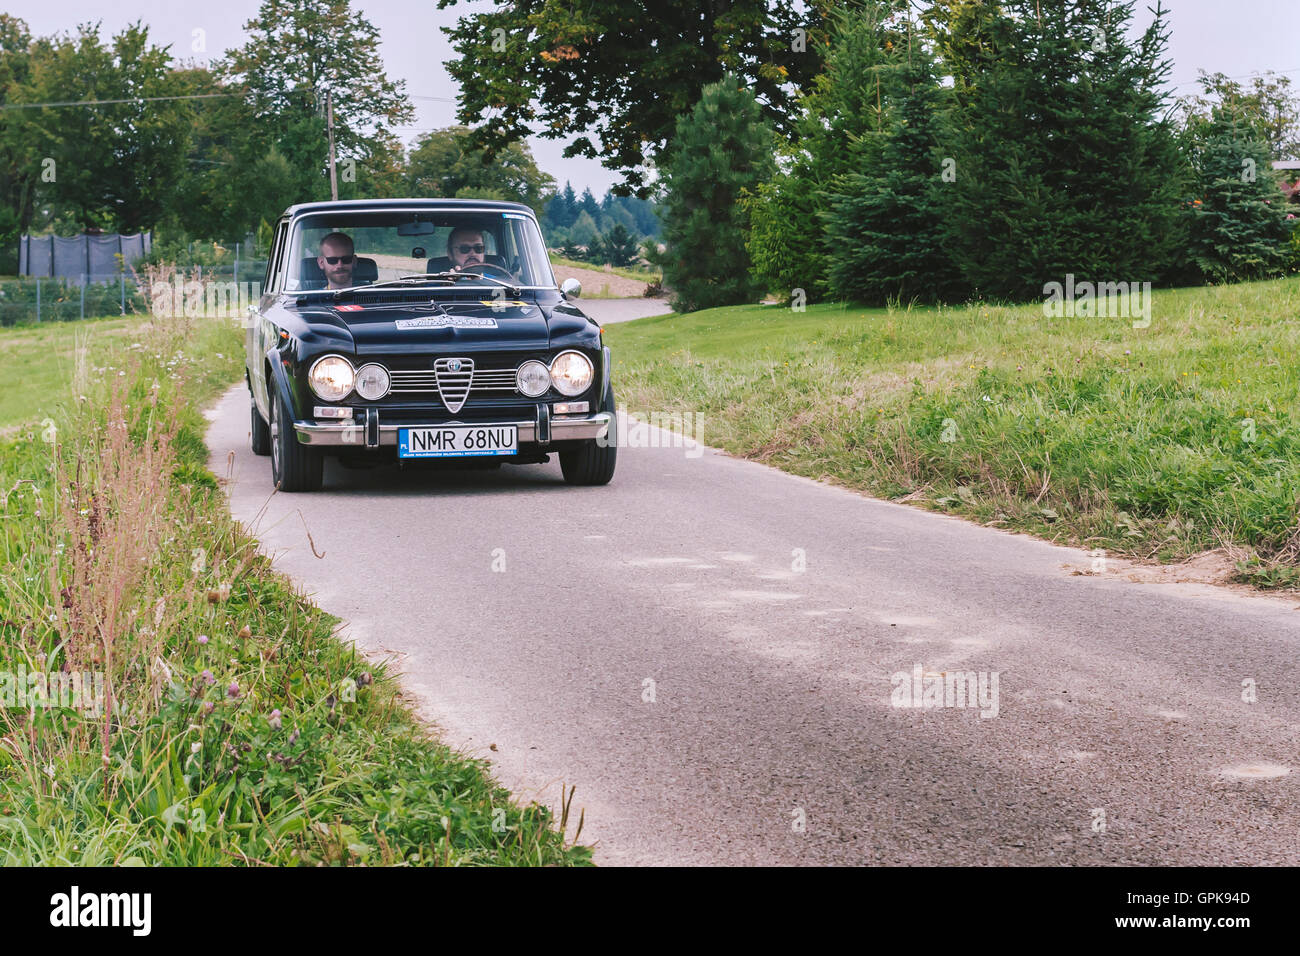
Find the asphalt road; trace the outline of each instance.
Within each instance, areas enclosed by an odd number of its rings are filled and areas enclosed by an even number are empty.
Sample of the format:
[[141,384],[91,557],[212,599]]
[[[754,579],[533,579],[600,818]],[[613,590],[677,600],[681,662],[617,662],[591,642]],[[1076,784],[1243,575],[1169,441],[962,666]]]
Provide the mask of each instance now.
[[[271,496],[269,460],[248,452],[246,390],[240,385],[215,406],[208,438],[214,473],[227,476],[232,508],[284,572],[350,625],[345,634],[374,656],[395,660],[409,694],[450,743],[492,761],[499,781],[521,797],[557,805],[561,784],[575,785],[599,863],[778,864],[1300,864],[1300,616],[1291,600],[1249,597],[1206,586],[1132,583],[1112,574],[1071,574],[1093,564],[1088,554],[862,496],[706,450],[698,457],[673,447],[621,448],[615,481],[602,489],[564,486],[557,462],[486,472],[346,471],[330,462],[321,494]],[[896,707],[916,665],[925,673],[983,672],[987,695],[965,707]],[[1252,681],[1257,700],[1243,701],[1243,681]]]
[[667,299],[659,298],[615,298],[613,299],[580,299],[577,304],[592,318],[603,325],[632,320],[672,312]]

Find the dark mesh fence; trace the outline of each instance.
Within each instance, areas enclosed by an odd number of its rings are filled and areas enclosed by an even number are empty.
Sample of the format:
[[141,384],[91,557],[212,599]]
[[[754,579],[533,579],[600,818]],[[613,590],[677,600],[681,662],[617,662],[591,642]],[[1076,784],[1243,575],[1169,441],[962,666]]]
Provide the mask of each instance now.
[[[20,278],[0,282],[0,325],[144,313],[150,311],[152,294],[146,286],[147,265],[141,261],[153,251],[150,233],[134,235],[84,236],[67,239],[55,236],[23,236],[20,245]],[[193,242],[159,253],[177,268],[172,280],[184,285],[196,277],[205,287],[215,283],[228,287],[222,294],[241,303],[257,300],[267,261],[258,255],[255,244],[247,240],[225,243]]]
[[26,276],[60,278],[74,283],[115,281],[124,270],[148,254],[151,248],[151,234],[143,233],[130,235],[85,235],[69,238],[50,235],[21,237],[19,247],[19,275]]

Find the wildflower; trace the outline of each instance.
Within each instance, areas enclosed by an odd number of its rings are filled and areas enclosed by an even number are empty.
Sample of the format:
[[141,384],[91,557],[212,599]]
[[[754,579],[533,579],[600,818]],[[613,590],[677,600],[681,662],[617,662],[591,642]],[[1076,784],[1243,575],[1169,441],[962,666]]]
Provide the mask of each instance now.
[[200,677],[204,682],[206,684],[210,686],[215,683],[215,678],[210,670],[205,669],[201,672]]
[[191,744],[191,754],[197,754],[201,751],[202,747],[201,743],[196,741]]
[[197,635],[197,642],[201,645],[206,645],[208,642],[208,636],[204,634]]
[[214,711],[215,707],[211,701],[204,701],[202,708],[204,715],[210,714]]
[[240,694],[240,689],[237,682],[232,681],[227,690],[228,695],[232,698],[237,698]]
[[274,709],[269,717],[269,722],[272,728],[276,730],[281,729],[282,721],[282,715],[280,709]]

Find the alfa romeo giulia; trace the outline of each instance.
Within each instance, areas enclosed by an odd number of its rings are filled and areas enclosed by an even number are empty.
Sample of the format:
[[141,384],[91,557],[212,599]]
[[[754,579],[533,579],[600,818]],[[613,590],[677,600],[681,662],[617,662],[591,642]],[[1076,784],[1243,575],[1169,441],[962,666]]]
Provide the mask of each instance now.
[[557,286],[534,214],[526,205],[494,201],[412,199],[307,203],[290,207],[277,223],[261,299],[250,310],[246,339],[246,378],[250,396],[252,451],[270,457],[275,488],[289,493],[321,489],[324,457],[332,455],[353,468],[385,463],[486,467],[544,462],[557,453],[564,479],[571,484],[602,485],[612,479],[616,461],[615,407],[608,348],[603,345],[600,327],[573,303],[582,290],[573,278]]

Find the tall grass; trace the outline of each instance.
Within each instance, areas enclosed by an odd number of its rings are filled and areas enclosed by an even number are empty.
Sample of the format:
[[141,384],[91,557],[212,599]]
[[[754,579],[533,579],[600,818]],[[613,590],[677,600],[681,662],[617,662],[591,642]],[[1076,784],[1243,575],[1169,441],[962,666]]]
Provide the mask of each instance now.
[[1225,287],[1158,291],[1149,328],[1121,318],[1046,318],[1040,306],[864,309],[835,305],[815,306],[800,314],[779,306],[716,309],[607,327],[620,402],[635,410],[697,411],[703,415],[705,441],[743,456],[880,495],[964,514],[996,526],[1026,530],[1062,542],[1164,562],[1221,548],[1245,578],[1266,585],[1300,585],[1300,423],[1300,323],[1300,278]]
[[0,862],[10,864],[142,865],[431,864],[568,864],[589,862],[590,850],[576,845],[582,820],[557,822],[547,807],[518,805],[488,777],[485,764],[450,751],[414,722],[386,668],[366,661],[333,635],[338,622],[292,589],[232,519],[206,461],[200,405],[239,376],[240,332],[227,324],[180,318],[140,323],[124,367],[110,370],[87,358],[79,368],[73,390],[47,424],[5,443],[0,456],[0,518],[4,546],[0,598],[0,673],[103,674],[102,707],[0,706]]

